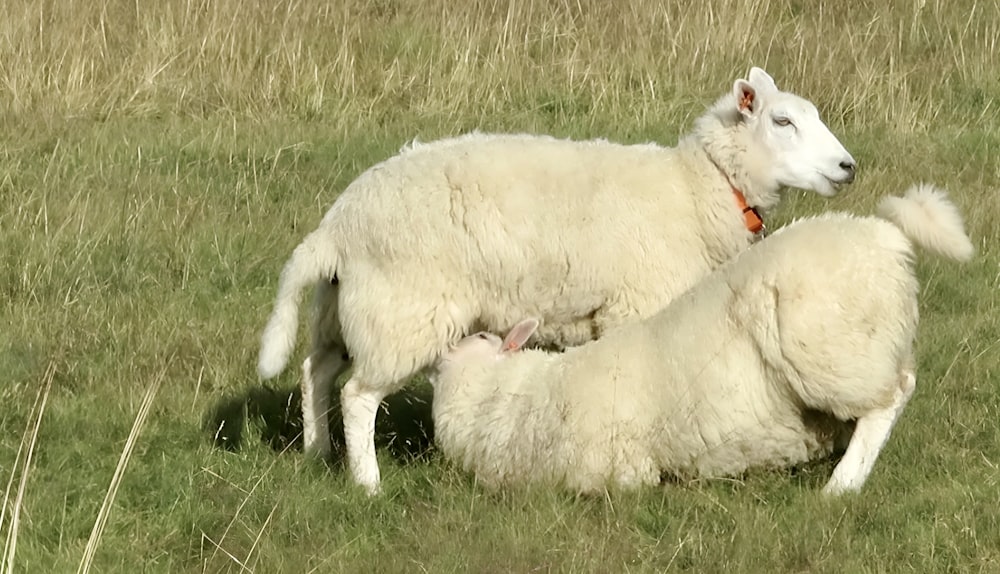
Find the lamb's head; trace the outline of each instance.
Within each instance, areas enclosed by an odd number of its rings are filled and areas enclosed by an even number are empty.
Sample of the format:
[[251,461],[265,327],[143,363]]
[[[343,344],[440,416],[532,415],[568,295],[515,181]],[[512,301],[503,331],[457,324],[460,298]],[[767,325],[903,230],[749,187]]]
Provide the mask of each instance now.
[[770,76],[759,68],[753,67],[747,80],[739,79],[735,81],[733,89],[739,111],[753,135],[755,143],[766,148],[770,155],[772,175],[778,185],[815,191],[824,196],[833,196],[840,185],[854,182],[856,162],[821,119],[815,106],[807,100],[794,94],[779,90]]
[[481,331],[465,337],[448,349],[437,361],[436,369],[439,374],[443,374],[452,369],[473,366],[484,366],[504,359],[519,351],[537,329],[540,322],[532,317],[521,321],[511,329],[503,339],[493,333]]

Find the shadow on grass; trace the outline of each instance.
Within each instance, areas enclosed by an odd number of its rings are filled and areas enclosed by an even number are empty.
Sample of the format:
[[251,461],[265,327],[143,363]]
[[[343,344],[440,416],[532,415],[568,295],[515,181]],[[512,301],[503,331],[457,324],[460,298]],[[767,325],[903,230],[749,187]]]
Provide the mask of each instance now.
[[[206,419],[206,429],[217,448],[236,452],[245,445],[247,440],[259,440],[278,452],[302,448],[301,393],[299,389],[277,389],[267,386],[255,386],[237,395],[224,397],[211,408]],[[843,454],[853,429],[853,424],[843,424],[822,413],[807,411],[806,425],[836,435],[834,451],[827,456],[785,468],[753,468],[734,477],[714,479],[675,476],[667,472],[661,474],[660,484],[669,488],[741,490],[749,486],[753,492],[768,492],[788,483],[796,484],[798,489],[818,490],[828,481],[833,469]],[[401,463],[428,460],[432,451],[433,437],[433,421],[431,411],[432,387],[419,378],[382,402],[376,423],[376,447],[381,452],[387,452]],[[332,450],[331,463],[336,469],[345,465],[344,437],[339,398],[339,385],[334,384],[331,400],[330,425]],[[593,495],[603,501],[604,495]]]
[[[206,419],[206,427],[216,447],[237,452],[249,439],[258,439],[276,451],[302,448],[302,435],[301,391],[296,387],[292,389],[277,389],[266,386],[255,386],[236,396],[224,397],[211,408]],[[387,452],[400,461],[427,460],[433,441],[433,423],[431,413],[432,390],[430,385],[414,383],[383,400],[376,422],[376,448]],[[339,399],[339,386],[335,384],[331,399],[330,426],[332,449],[332,463],[336,466],[343,466],[345,453],[343,427]]]

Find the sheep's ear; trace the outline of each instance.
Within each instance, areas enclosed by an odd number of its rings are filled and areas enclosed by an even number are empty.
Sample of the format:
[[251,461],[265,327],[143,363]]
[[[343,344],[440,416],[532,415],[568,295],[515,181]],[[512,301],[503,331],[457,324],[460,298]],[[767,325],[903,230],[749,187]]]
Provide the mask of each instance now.
[[535,332],[539,325],[539,321],[533,318],[529,318],[521,321],[511,329],[503,340],[501,352],[506,353],[515,352],[519,350]]
[[747,117],[752,117],[759,107],[757,92],[753,86],[745,80],[739,79],[734,84],[734,94],[736,97],[738,110],[743,115]]
[[748,76],[749,83],[755,87],[760,93],[768,93],[774,91],[779,91],[772,77],[762,69],[758,67],[752,67]]

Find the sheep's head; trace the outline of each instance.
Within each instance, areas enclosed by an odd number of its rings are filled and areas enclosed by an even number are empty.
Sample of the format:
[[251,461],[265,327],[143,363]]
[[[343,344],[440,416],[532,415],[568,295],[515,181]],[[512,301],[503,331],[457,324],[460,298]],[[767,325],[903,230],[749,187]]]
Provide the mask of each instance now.
[[503,340],[495,334],[485,331],[481,331],[465,337],[455,344],[441,357],[441,361],[463,364],[499,360],[503,346]]
[[778,90],[771,76],[761,69],[754,67],[749,74],[749,80],[737,79],[733,87],[737,108],[754,136],[753,141],[763,147],[771,158],[771,176],[778,185],[815,191],[824,196],[833,196],[841,185],[853,182],[856,168],[855,160],[821,119],[815,106],[807,100],[794,94]]
[[481,365],[502,360],[519,351],[539,326],[539,320],[532,318],[521,321],[510,330],[506,337],[502,339],[495,334],[485,331],[481,331],[465,337],[451,347],[439,359],[437,363],[437,371],[443,371],[452,366],[458,366]]

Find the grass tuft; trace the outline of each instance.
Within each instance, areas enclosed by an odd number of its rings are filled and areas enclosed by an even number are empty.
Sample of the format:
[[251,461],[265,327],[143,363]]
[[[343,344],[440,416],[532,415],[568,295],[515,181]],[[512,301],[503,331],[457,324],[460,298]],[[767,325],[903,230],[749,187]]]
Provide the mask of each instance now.
[[121,455],[94,524],[78,569],[78,574],[85,574],[89,572],[108,520],[112,506],[135,447],[157,393],[167,371],[163,370],[148,386],[127,439],[123,447]]
[[[50,363],[43,376],[31,413],[31,417],[20,442],[14,464],[11,470],[4,496],[3,507],[0,511],[0,530],[6,525],[7,529],[2,560],[3,572],[10,574],[14,572],[14,566],[21,513],[42,419],[48,399],[55,371],[54,365]],[[17,491],[13,500],[10,499],[10,492],[20,465],[20,474]],[[11,514],[8,524],[6,521],[8,507]]]

